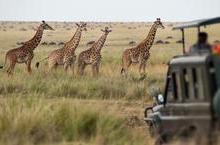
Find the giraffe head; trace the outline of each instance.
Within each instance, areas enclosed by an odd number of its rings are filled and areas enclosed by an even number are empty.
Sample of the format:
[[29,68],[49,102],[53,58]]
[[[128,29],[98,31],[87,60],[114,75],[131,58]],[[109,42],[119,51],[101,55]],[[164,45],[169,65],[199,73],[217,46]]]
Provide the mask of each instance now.
[[156,24],[157,28],[161,28],[164,29],[165,28],[162,23],[160,19],[161,18],[157,18],[157,20],[153,23]]
[[87,31],[87,27],[86,29],[87,23],[83,22],[79,22],[81,23],[76,23],[77,27],[80,28],[81,31]]
[[105,27],[104,31],[102,28],[101,31],[104,32],[107,36],[111,31],[113,30],[111,30],[107,27]]
[[50,26],[43,20],[41,26],[42,26],[44,30],[55,30]]

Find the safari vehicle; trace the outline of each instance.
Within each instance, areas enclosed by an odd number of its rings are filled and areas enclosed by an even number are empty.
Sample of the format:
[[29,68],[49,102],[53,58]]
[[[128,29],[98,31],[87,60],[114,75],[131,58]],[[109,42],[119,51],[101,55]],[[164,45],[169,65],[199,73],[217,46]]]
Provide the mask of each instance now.
[[217,18],[195,21],[189,23],[185,23],[174,28],[175,30],[178,29],[182,31],[183,52],[184,54],[181,56],[175,56],[169,63],[168,72],[167,72],[165,89],[163,93],[155,97],[155,101],[153,105],[145,108],[145,116],[144,121],[148,124],[150,133],[153,136],[157,137],[156,144],[163,144],[168,142],[174,139],[180,139],[191,137],[200,143],[200,141],[204,139],[207,141],[205,144],[213,144],[214,135],[217,130],[220,118],[220,55],[216,54],[190,55],[185,54],[185,49],[184,29],[187,28],[196,27],[200,33],[200,27],[217,23],[220,23],[220,17]]

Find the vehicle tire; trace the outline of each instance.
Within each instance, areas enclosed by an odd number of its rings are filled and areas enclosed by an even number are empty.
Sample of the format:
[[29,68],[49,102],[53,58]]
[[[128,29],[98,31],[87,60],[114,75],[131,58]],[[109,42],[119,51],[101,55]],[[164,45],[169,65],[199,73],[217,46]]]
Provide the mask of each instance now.
[[197,130],[195,126],[194,125],[190,125],[190,126],[182,128],[177,134],[177,136],[180,138],[184,138],[182,139],[186,138],[184,139],[190,138],[195,135],[196,130]]
[[149,130],[148,128],[149,132],[149,133],[151,137],[155,137],[156,136],[156,132],[154,124],[153,123],[149,125]]
[[168,143],[172,140],[172,135],[169,133],[165,132],[160,135],[158,137],[155,142],[155,145],[164,145]]
[[161,137],[158,137],[155,142],[154,145],[161,145],[165,144],[165,143]]

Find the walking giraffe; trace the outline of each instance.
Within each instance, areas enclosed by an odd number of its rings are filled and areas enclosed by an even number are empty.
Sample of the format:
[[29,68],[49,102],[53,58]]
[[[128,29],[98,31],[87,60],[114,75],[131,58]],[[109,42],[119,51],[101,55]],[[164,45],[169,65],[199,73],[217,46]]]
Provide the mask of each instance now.
[[139,63],[139,72],[141,75],[142,71],[141,73],[142,70],[144,74],[145,73],[145,69],[147,61],[148,60],[150,56],[150,52],[149,51],[153,44],[155,38],[156,32],[158,28],[163,28],[164,30],[164,27],[161,21],[160,22],[160,18],[157,18],[157,19],[152,26],[147,37],[143,40],[140,44],[133,48],[127,49],[123,52],[122,59],[122,65],[121,74],[125,73],[126,74],[129,67],[132,63]]
[[44,21],[42,21],[42,23],[38,28],[36,32],[36,33],[33,38],[26,42],[20,47],[13,49],[9,50],[6,54],[5,58],[5,62],[4,66],[1,66],[0,68],[2,68],[6,66],[7,60],[11,61],[10,62],[10,65],[7,70],[7,73],[12,76],[16,63],[24,63],[27,65],[27,69],[30,74],[32,72],[31,67],[31,63],[34,56],[34,51],[35,49],[39,44],[42,38],[43,32],[45,30],[55,30]]
[[99,67],[101,60],[101,50],[104,45],[105,42],[108,35],[112,30],[108,30],[110,29],[107,27],[105,27],[105,30],[101,29],[101,30],[103,33],[99,39],[87,50],[84,51],[79,54],[78,63],[78,74],[83,75],[85,67],[88,65],[92,65],[92,71],[94,76],[98,75],[99,71]]
[[65,72],[66,70],[67,72],[68,68],[72,67],[73,74],[74,72],[74,66],[76,58],[75,51],[79,44],[81,37],[82,31],[86,31],[87,30],[86,27],[87,24],[82,22],[80,24],[76,23],[77,27],[78,27],[74,35],[70,40],[71,41],[66,42],[62,48],[52,51],[49,55],[49,56],[40,61],[36,63],[36,67],[39,67],[39,63],[44,60],[48,59],[49,69],[57,68],[58,65],[64,65]]

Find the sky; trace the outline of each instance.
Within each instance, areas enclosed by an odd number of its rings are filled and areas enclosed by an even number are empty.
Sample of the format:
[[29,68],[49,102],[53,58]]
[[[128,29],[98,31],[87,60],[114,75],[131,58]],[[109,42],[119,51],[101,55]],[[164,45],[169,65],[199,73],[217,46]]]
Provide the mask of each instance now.
[[39,21],[43,20],[50,21],[152,21],[159,17],[165,21],[187,21],[197,19],[213,17],[220,16],[220,0],[0,0],[0,20],[15,21]]

